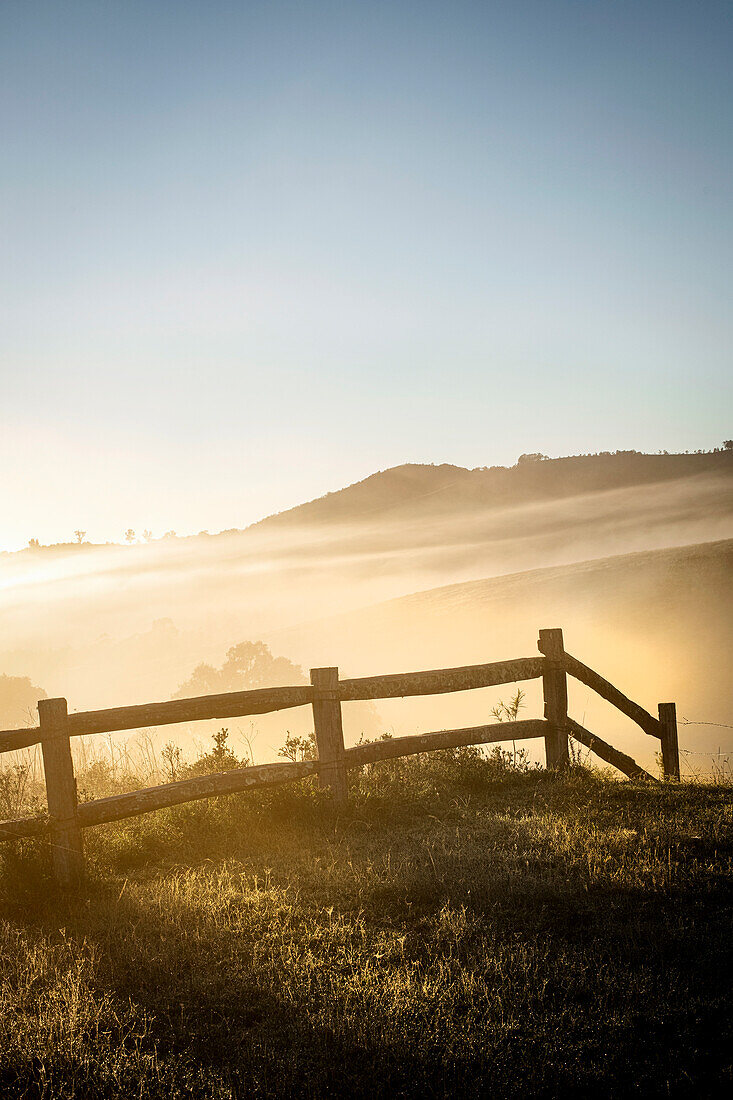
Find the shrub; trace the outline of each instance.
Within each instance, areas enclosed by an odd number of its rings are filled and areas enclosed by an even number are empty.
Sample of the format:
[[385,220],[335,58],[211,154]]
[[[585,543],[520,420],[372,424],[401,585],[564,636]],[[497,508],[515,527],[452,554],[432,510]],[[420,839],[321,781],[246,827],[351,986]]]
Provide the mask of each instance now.
[[293,762],[309,760],[315,760],[318,758],[315,734],[312,732],[305,737],[292,735],[287,730],[287,736],[284,744],[278,752],[278,756]]
[[212,735],[214,746],[211,751],[200,754],[198,758],[190,764],[180,767],[180,778],[191,778],[197,776],[217,773],[249,766],[249,761],[239,759],[226,743],[228,738],[228,728],[223,728]]

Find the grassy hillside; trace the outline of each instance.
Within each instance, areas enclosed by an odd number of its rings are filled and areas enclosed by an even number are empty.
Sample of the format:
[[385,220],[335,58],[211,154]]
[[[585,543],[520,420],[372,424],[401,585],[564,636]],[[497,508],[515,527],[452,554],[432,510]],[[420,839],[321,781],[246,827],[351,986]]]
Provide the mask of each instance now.
[[[676,700],[680,717],[696,724],[681,727],[680,745],[695,752],[732,748],[733,692],[728,671],[733,634],[733,540],[622,555],[438,587],[270,635],[273,646],[311,664],[338,665],[357,675],[505,659],[536,652],[537,629],[562,625],[568,650],[593,667],[654,713],[659,701]],[[475,704],[470,695],[379,706],[398,732],[479,722],[486,704],[476,696]],[[571,683],[571,714],[649,767],[657,745],[590,693]],[[541,712],[529,686],[527,718]]]
[[[396,513],[408,523],[470,512],[481,512],[613,491],[694,479],[730,479],[733,475],[733,450],[692,454],[648,454],[632,451],[521,461],[511,467],[498,466],[469,469],[449,464],[408,463],[375,473],[358,482],[240,528],[234,527],[219,534],[223,537],[247,533],[271,533],[285,527],[370,524],[383,518],[393,521]],[[93,549],[114,553],[119,543],[95,544],[87,541],[26,548],[13,554],[0,550],[0,559],[11,560],[19,553],[25,558],[78,556]],[[154,539],[152,543],[192,541],[208,545],[213,536],[208,531],[183,538],[167,537]]]
[[528,603],[551,615],[565,607],[574,613],[574,604],[580,605],[588,616],[609,615],[611,605],[633,612],[635,605],[641,614],[649,615],[648,602],[656,600],[660,610],[682,600],[694,606],[706,599],[726,612],[733,598],[733,539],[707,543],[613,556],[448,585],[414,593],[323,621],[305,624],[302,628],[310,637],[336,629],[345,634],[363,633],[393,637],[401,630],[414,637],[422,635],[427,626],[442,630],[450,620],[458,622],[459,630],[464,630],[470,618],[487,609],[503,615]]
[[263,529],[286,525],[348,523],[373,519],[396,509],[407,519],[461,511],[521,505],[542,500],[547,501],[589,493],[598,493],[705,475],[723,475],[729,477],[733,474],[733,452],[652,455],[629,451],[519,462],[515,466],[468,469],[447,464],[438,465],[408,464],[378,472],[355,484],[265,519],[253,527]]
[[93,874],[88,897],[61,902],[49,891],[43,854],[27,849],[5,859],[1,908],[0,1088],[4,1097],[254,1097],[277,1096],[722,1097],[733,1087],[731,1014],[733,822],[729,787],[621,785],[580,769],[564,779],[533,771],[520,774],[464,751],[380,766],[358,778],[351,807],[338,817],[308,784],[252,797],[201,803],[86,833]]

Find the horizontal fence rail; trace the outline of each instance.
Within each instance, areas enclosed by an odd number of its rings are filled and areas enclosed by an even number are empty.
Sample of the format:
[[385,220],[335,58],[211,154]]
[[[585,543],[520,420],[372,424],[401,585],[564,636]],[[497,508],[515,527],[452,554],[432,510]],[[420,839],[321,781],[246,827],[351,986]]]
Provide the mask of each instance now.
[[[337,803],[348,798],[347,770],[378,762],[437,750],[543,737],[548,768],[563,768],[569,765],[568,737],[574,738],[631,779],[653,779],[637,762],[583,727],[568,715],[567,675],[586,684],[651,735],[661,740],[664,777],[679,780],[679,758],[675,704],[659,704],[659,720],[565,650],[561,629],[540,630],[539,656],[454,668],[340,679],[337,668],[312,669],[311,684],[250,690],[68,714],[66,699],[39,700],[39,726],[0,732],[0,753],[42,744],[48,807],[48,815],[0,822],[0,841],[48,835],[55,875],[61,886],[79,885],[84,873],[82,829],[201,799],[287,783],[314,776]],[[317,756],[315,760],[258,765],[187,779],[78,804],[70,745],[71,737],[186,722],[261,714],[312,705]],[[544,718],[495,723],[391,738],[344,748],[341,709],[343,702],[458,692],[541,678],[543,683]]]
[[309,704],[313,699],[312,687],[305,685],[294,687],[268,688],[203,696],[94,711],[73,713],[69,717],[69,732],[72,736],[111,732],[184,722],[245,716],[272,712]]
[[347,767],[355,767],[383,760],[408,756],[438,749],[449,749],[474,745],[545,736],[547,724],[544,720],[524,720],[508,723],[501,723],[385,739],[381,741],[365,743],[346,749],[344,753]]
[[4,731],[0,731],[0,753],[12,751],[16,751],[33,746],[40,743],[41,739],[41,732],[39,727],[31,727],[27,729]]
[[[68,716],[69,736],[82,736],[193,721],[238,717],[274,712],[314,703],[315,691],[311,685],[233,692],[73,713]],[[543,657],[528,657],[509,661],[436,670],[339,680],[336,690],[340,701],[367,700],[447,693],[512,683],[542,677]],[[0,753],[30,747],[42,741],[40,726],[25,730],[0,731]]]
[[339,698],[343,701],[395,698],[457,692],[517,682],[542,677],[544,658],[530,657],[510,661],[445,669],[340,680],[338,687]]
[[38,836],[46,834],[49,829],[49,819],[46,815],[40,817],[0,821],[0,841],[13,840],[21,838]]
[[77,811],[82,828],[123,819],[149,812],[214,796],[229,795],[250,789],[266,787],[304,778],[318,770],[318,763],[314,761],[303,761],[257,765],[170,783],[80,804]]

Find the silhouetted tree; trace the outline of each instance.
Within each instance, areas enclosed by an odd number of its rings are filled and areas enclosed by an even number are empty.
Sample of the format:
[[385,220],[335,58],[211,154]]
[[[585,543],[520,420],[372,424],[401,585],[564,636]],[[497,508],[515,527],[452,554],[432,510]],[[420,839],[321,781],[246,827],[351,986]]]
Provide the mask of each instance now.
[[182,698],[192,696],[266,687],[305,684],[307,680],[303,670],[285,657],[274,657],[266,643],[259,641],[241,643],[229,649],[225,662],[219,669],[204,662],[196,667],[190,677],[181,685],[175,697]]
[[75,537],[75,541],[79,544],[82,543],[87,532],[86,531],[77,529],[74,533]]
[[19,677],[0,675],[0,728],[5,729],[9,728],[31,726],[37,722],[36,705],[38,700],[48,696],[44,690],[34,685],[28,677]]
[[130,528],[125,531],[125,539],[130,543],[134,542],[135,538],[135,531]]
[[733,450],[733,440],[726,440],[723,442],[723,446],[726,451],[729,451]]

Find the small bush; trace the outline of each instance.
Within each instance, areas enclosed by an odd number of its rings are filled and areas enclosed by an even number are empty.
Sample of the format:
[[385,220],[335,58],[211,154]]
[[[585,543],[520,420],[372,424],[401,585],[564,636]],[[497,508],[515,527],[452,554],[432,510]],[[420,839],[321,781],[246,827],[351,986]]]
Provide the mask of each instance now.
[[44,784],[33,773],[28,763],[18,763],[0,769],[0,818],[10,819],[23,816],[33,816],[45,810],[45,791]]
[[79,801],[83,802],[112,796],[118,794],[140,789],[147,785],[140,777],[126,770],[122,771],[105,759],[98,759],[79,772],[77,776],[77,788]]
[[295,762],[309,760],[316,760],[318,757],[315,736],[313,732],[309,733],[306,737],[291,735],[288,730],[285,743],[278,752],[278,756],[290,761]]
[[198,776],[218,773],[248,766],[250,761],[239,759],[226,743],[228,738],[228,728],[223,728],[212,735],[214,746],[211,751],[200,754],[196,760],[189,764],[180,766],[178,777],[183,778],[192,778]]

